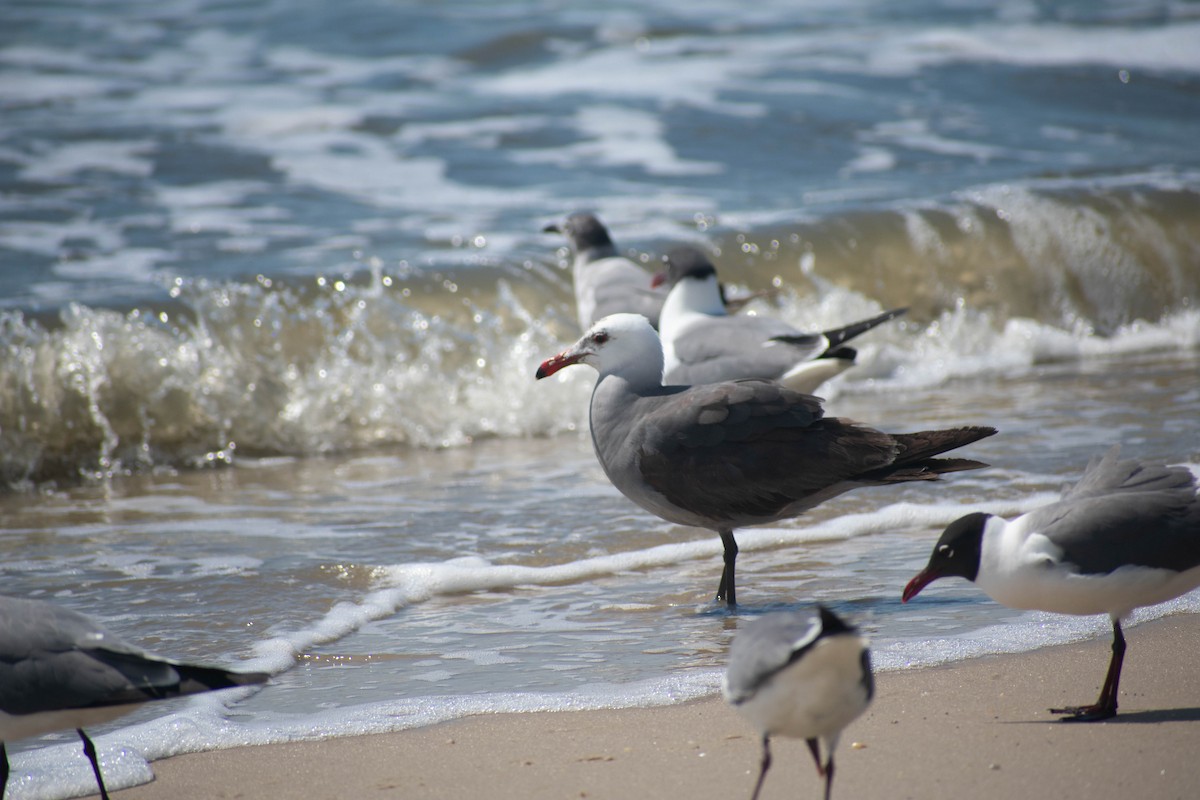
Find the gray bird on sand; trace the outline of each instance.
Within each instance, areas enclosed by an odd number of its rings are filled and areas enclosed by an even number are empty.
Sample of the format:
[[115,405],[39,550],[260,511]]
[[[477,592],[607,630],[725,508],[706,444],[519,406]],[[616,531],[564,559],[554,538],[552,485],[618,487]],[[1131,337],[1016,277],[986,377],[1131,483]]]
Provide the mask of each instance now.
[[594,450],[608,478],[624,495],[646,510],[672,523],[716,530],[724,545],[724,567],[716,598],[731,607],[736,606],[735,563],[738,550],[733,530],[748,525],[767,524],[796,516],[837,495],[859,487],[936,480],[941,474],[987,466],[979,461],[934,457],[996,433],[994,428],[977,426],[892,435],[842,419],[825,417],[819,398],[794,392],[776,382],[756,380],[685,386],[662,386],[663,355],[658,335],[643,316],[617,313],[598,322],[573,346],[542,363],[535,374],[540,380],[576,363],[590,364],[599,373],[590,404],[590,427]]
[[9,764],[4,743],[73,728],[77,731],[93,770],[102,798],[108,799],[94,745],[82,728],[122,717],[143,703],[225,688],[264,683],[270,676],[253,672],[240,673],[217,668],[184,664],[151,655],[126,643],[77,612],[47,602],[0,596],[0,799],[8,780]]
[[[830,800],[834,775],[834,752],[843,730],[866,709],[875,692],[867,641],[829,609],[820,604],[813,612],[774,612],[754,621],[734,638],[722,690],[727,701],[754,723],[762,735],[761,769],[750,800],[757,799],[772,761],[769,742],[772,735],[804,739],[812,755],[819,775],[825,778],[825,799]],[[827,752],[823,763],[821,756],[821,743]]]
[[823,383],[854,365],[857,353],[845,343],[883,323],[903,315],[907,309],[898,308],[844,327],[816,333],[805,333],[780,320],[763,316],[728,314],[714,265],[705,254],[688,245],[674,248],[666,257],[667,271],[656,276],[655,283],[670,287],[657,324],[664,352],[664,384],[697,384],[751,378],[777,380],[797,392],[812,393]]
[[573,279],[580,330],[586,330],[599,319],[614,313],[624,312],[641,314],[649,319],[652,325],[656,325],[666,292],[652,288],[652,274],[618,253],[607,229],[595,215],[582,212],[571,214],[562,222],[546,226],[542,231],[564,234],[573,253]]
[[907,603],[934,580],[956,576],[971,580],[995,601],[1011,607],[1078,615],[1108,614],[1113,628],[1112,657],[1097,703],[1085,706],[1050,709],[1068,721],[1092,721],[1110,718],[1117,713],[1119,682],[1126,645],[1120,621],[1135,609],[1177,598],[1200,585],[1200,500],[1195,476],[1187,468],[1119,458],[1119,446],[1114,446],[1102,457],[1092,459],[1079,481],[1056,501],[1010,520],[984,513],[971,513],[950,524],[939,537],[927,565],[906,585],[901,598]]

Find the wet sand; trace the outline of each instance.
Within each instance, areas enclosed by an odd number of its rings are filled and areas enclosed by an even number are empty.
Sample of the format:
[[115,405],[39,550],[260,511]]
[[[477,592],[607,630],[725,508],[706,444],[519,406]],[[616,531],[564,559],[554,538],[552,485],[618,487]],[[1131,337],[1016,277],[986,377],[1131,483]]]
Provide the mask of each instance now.
[[[1127,628],[1128,645],[1117,719],[1095,724],[1063,724],[1046,710],[1053,706],[1089,703],[1095,699],[1108,662],[1109,641],[1102,639],[1017,655],[987,657],[936,668],[878,674],[876,702],[846,731],[838,752],[834,798],[947,800],[1000,798],[1195,798],[1200,790],[1200,615],[1185,615]],[[204,797],[246,800],[382,798],[525,800],[579,798],[748,798],[758,769],[761,744],[749,724],[717,698],[665,708],[491,715],[397,733],[253,747],[179,756],[154,763],[155,782],[113,794],[123,800],[166,800]],[[777,739],[772,746],[775,759],[761,798],[820,798],[822,786],[803,743]]]

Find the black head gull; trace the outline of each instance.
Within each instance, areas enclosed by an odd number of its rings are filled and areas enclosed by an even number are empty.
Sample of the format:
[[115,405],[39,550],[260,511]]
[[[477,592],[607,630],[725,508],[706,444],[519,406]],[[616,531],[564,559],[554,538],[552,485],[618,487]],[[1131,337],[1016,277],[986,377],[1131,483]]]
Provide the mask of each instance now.
[[674,248],[666,257],[667,271],[654,279],[670,287],[658,323],[664,351],[664,384],[695,384],[751,378],[778,380],[792,389],[808,393],[854,364],[857,352],[844,344],[852,338],[905,313],[906,309],[895,309],[839,329],[807,334],[782,321],[770,317],[728,314],[714,265],[707,256],[692,246]]
[[942,533],[925,568],[908,583],[901,598],[907,603],[931,582],[946,577],[961,577],[974,582],[994,600],[1010,607],[1078,615],[1109,614],[1113,629],[1112,659],[1098,699],[1094,705],[1050,710],[1071,720],[1092,721],[1113,717],[1117,711],[1118,686],[1126,644],[1119,621],[1136,608],[1166,602],[1200,586],[1200,505],[1195,477],[1187,468],[1120,459],[1116,445],[1101,458],[1092,459],[1078,483],[1066,490],[1060,500],[1010,520],[977,512],[954,521]]
[[10,772],[5,743],[74,727],[80,737],[98,783],[102,799],[108,797],[94,746],[82,728],[116,719],[146,702],[213,690],[264,683],[270,677],[262,673],[239,673],[216,668],[184,664],[150,655],[126,643],[77,612],[45,602],[0,596],[0,797]]
[[[771,762],[769,739],[773,735],[804,739],[825,782],[825,799],[830,798],[834,773],[834,751],[844,728],[863,713],[874,695],[874,684],[866,641],[857,631],[824,606],[818,606],[815,612],[779,612],[766,615],[739,632],[732,644],[722,690],[726,700],[752,721],[761,732],[762,754],[760,772],[750,800],[757,799]],[[820,743],[824,743],[827,758],[821,762]]]
[[580,329],[585,330],[599,319],[614,313],[625,312],[643,314],[656,326],[665,293],[651,288],[652,274],[618,253],[607,229],[596,216],[590,213],[579,212],[570,215],[560,224],[550,224],[542,232],[562,233],[566,238],[573,253],[573,280]]
[[819,398],[795,392],[775,382],[754,380],[691,386],[662,386],[663,355],[658,336],[643,316],[620,313],[598,321],[575,345],[541,364],[536,374],[539,380],[577,362],[593,366],[599,374],[590,402],[590,427],[595,452],[611,483],[639,506],[673,523],[715,530],[724,544],[724,567],[716,599],[736,606],[734,567],[738,550],[733,529],[794,517],[832,497],[858,487],[937,479],[940,474],[987,466],[972,460],[933,457],[996,433],[991,427],[968,427],[892,435],[844,420],[824,417]]

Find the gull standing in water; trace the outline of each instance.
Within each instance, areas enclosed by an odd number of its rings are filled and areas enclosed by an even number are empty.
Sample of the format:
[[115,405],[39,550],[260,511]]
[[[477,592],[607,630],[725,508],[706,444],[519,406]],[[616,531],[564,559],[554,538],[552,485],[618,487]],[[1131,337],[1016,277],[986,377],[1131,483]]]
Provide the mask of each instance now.
[[942,474],[987,466],[975,460],[934,457],[996,433],[993,427],[974,426],[912,433],[889,434],[839,418],[825,417],[819,398],[791,391],[777,382],[752,380],[693,386],[662,386],[663,355],[659,337],[644,317],[619,313],[599,321],[573,346],[542,363],[535,375],[539,380],[575,363],[589,364],[600,373],[590,401],[590,427],[595,453],[611,483],[636,504],[670,522],[716,530],[724,545],[724,567],[716,598],[731,607],[736,605],[735,563],[738,550],[734,529],[795,517],[838,494],[860,487],[935,480]]

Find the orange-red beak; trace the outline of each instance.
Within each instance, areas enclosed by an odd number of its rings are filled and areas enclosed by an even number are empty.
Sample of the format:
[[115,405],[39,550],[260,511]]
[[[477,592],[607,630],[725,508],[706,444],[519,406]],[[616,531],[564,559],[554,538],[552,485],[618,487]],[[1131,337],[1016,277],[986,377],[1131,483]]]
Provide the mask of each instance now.
[[939,577],[936,573],[932,573],[927,570],[923,570],[913,577],[906,586],[902,594],[902,602],[906,603],[921,592],[927,585]]
[[581,357],[581,355],[573,351],[569,350],[563,352],[548,359],[543,362],[536,371],[535,376],[539,380],[547,377],[566,367],[578,362]]

